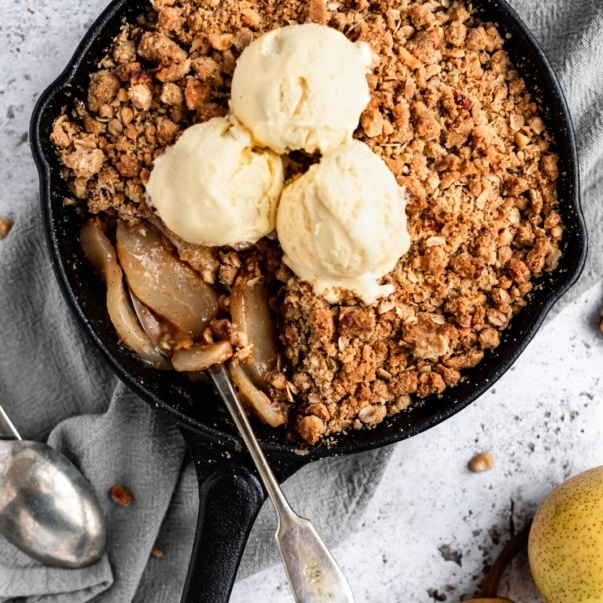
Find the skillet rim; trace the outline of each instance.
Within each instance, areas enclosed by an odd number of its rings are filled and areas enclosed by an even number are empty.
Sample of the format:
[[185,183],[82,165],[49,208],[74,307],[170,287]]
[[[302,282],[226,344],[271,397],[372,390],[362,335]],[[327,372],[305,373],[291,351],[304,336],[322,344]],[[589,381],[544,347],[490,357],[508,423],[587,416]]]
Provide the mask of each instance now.
[[[397,442],[427,430],[449,418],[473,402],[492,386],[514,363],[532,339],[551,308],[579,277],[585,264],[587,252],[587,233],[580,203],[580,185],[575,135],[569,110],[560,85],[547,59],[533,35],[505,0],[481,0],[473,2],[478,11],[493,11],[500,19],[487,17],[500,26],[505,19],[515,28],[534,55],[533,73],[546,81],[554,95],[558,110],[555,115],[563,124],[563,131],[557,140],[559,148],[564,147],[568,157],[566,175],[568,194],[562,201],[568,204],[568,215],[574,219],[570,225],[564,215],[564,245],[571,243],[579,251],[572,264],[563,271],[558,268],[553,273],[554,282],[548,291],[544,290],[546,284],[534,294],[527,307],[512,319],[512,328],[519,328],[520,337],[514,340],[510,353],[500,360],[497,353],[490,359],[495,368],[489,378],[475,384],[469,394],[409,426],[380,434],[379,426],[361,439],[357,432],[336,439],[334,444],[321,444],[304,451],[301,458],[298,450],[282,442],[260,440],[264,450],[272,457],[289,457],[305,462],[324,457],[348,454],[368,450]],[[40,176],[40,196],[46,241],[53,269],[63,295],[82,329],[101,353],[115,374],[132,390],[147,402],[165,411],[182,426],[208,439],[226,444],[230,449],[240,448],[240,437],[200,422],[150,390],[129,372],[108,348],[98,334],[76,297],[65,267],[67,260],[60,252],[53,208],[53,181],[50,162],[43,146],[43,121],[55,98],[70,87],[92,46],[100,39],[107,24],[124,14],[131,0],[113,0],[86,33],[63,72],[41,95],[36,104],[30,126],[30,140],[33,156]],[[466,373],[470,382],[472,369]],[[533,307],[532,313],[528,313],[528,307]],[[520,328],[523,320],[526,329]]]

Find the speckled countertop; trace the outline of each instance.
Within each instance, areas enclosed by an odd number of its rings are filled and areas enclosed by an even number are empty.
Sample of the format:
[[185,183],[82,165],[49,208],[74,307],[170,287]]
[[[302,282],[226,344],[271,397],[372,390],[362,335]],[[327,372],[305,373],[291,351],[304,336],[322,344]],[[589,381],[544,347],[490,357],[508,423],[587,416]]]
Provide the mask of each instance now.
[[[596,328],[603,297],[603,287],[596,286],[542,329],[511,371],[473,405],[431,431],[397,445],[382,482],[354,534],[334,551],[351,583],[358,603],[427,603],[431,601],[457,601],[476,592],[483,573],[513,529],[521,527],[551,487],[580,471],[603,463],[603,341]],[[0,90],[0,215],[18,216],[18,208],[36,196],[37,177],[27,141],[28,121],[38,94],[61,72],[87,28],[106,5],[106,0],[0,0],[0,73],[4,75]],[[292,601],[282,568],[275,567],[237,583],[231,600],[235,603],[262,601],[277,603]],[[504,593],[521,603],[536,603],[540,600],[531,581],[525,557],[518,558],[504,580]],[[492,472],[470,474],[466,465],[475,452],[491,451],[496,461]]]

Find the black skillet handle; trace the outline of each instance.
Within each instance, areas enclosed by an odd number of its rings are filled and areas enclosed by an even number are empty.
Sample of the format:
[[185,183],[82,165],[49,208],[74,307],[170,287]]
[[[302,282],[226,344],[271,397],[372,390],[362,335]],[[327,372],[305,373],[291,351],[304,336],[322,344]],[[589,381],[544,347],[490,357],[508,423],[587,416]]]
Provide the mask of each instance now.
[[[235,452],[226,448],[222,443],[204,438],[182,427],[181,432],[195,463],[199,485],[199,514],[191,558],[181,603],[227,603],[229,599],[249,534],[266,495],[246,450]],[[277,470],[277,478],[282,481],[291,475],[305,463],[280,465]]]

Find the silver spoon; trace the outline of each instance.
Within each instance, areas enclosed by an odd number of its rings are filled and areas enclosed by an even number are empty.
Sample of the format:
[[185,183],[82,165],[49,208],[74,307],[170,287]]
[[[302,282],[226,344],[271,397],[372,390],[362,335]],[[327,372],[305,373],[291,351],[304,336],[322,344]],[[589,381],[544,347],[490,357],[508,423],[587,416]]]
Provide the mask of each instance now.
[[[210,378],[232,417],[248,449],[277,512],[278,522],[276,537],[290,585],[296,602],[301,603],[354,603],[354,598],[349,585],[332,555],[310,522],[299,516],[291,509],[278,484],[260,447],[233,385],[230,375],[223,363],[211,365],[205,372]],[[151,340],[156,343],[155,325],[151,321],[150,315],[130,291],[132,303],[141,325]],[[164,355],[166,353],[157,346]]]
[[222,363],[208,367],[207,371],[239,430],[256,466],[276,510],[278,518],[276,537],[292,591],[297,603],[354,603],[353,595],[349,585],[337,563],[309,521],[300,517],[291,509],[280,488],[254,435],[253,431],[233,386],[229,373]]
[[62,454],[45,444],[23,440],[0,405],[0,533],[21,550],[47,565],[68,568],[79,568],[91,565],[100,559],[105,549],[106,535],[103,516],[97,499],[91,487],[75,466]]

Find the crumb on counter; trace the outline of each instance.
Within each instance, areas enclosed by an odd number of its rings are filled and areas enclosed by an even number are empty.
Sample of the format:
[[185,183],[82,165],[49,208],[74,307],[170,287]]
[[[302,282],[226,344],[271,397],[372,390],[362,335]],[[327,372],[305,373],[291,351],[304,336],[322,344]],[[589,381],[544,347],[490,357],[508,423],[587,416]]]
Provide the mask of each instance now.
[[133,499],[133,494],[123,486],[118,484],[113,486],[110,491],[110,496],[113,501],[118,504],[122,506],[127,507],[132,503]]
[[0,240],[5,239],[9,233],[13,225],[13,221],[6,217],[0,217]]
[[160,549],[156,547],[155,546],[152,550],[151,555],[156,558],[163,558],[164,556],[164,552]]
[[489,452],[485,452],[476,455],[472,458],[468,465],[470,471],[474,473],[484,472],[491,470],[494,466],[494,459],[493,455]]

